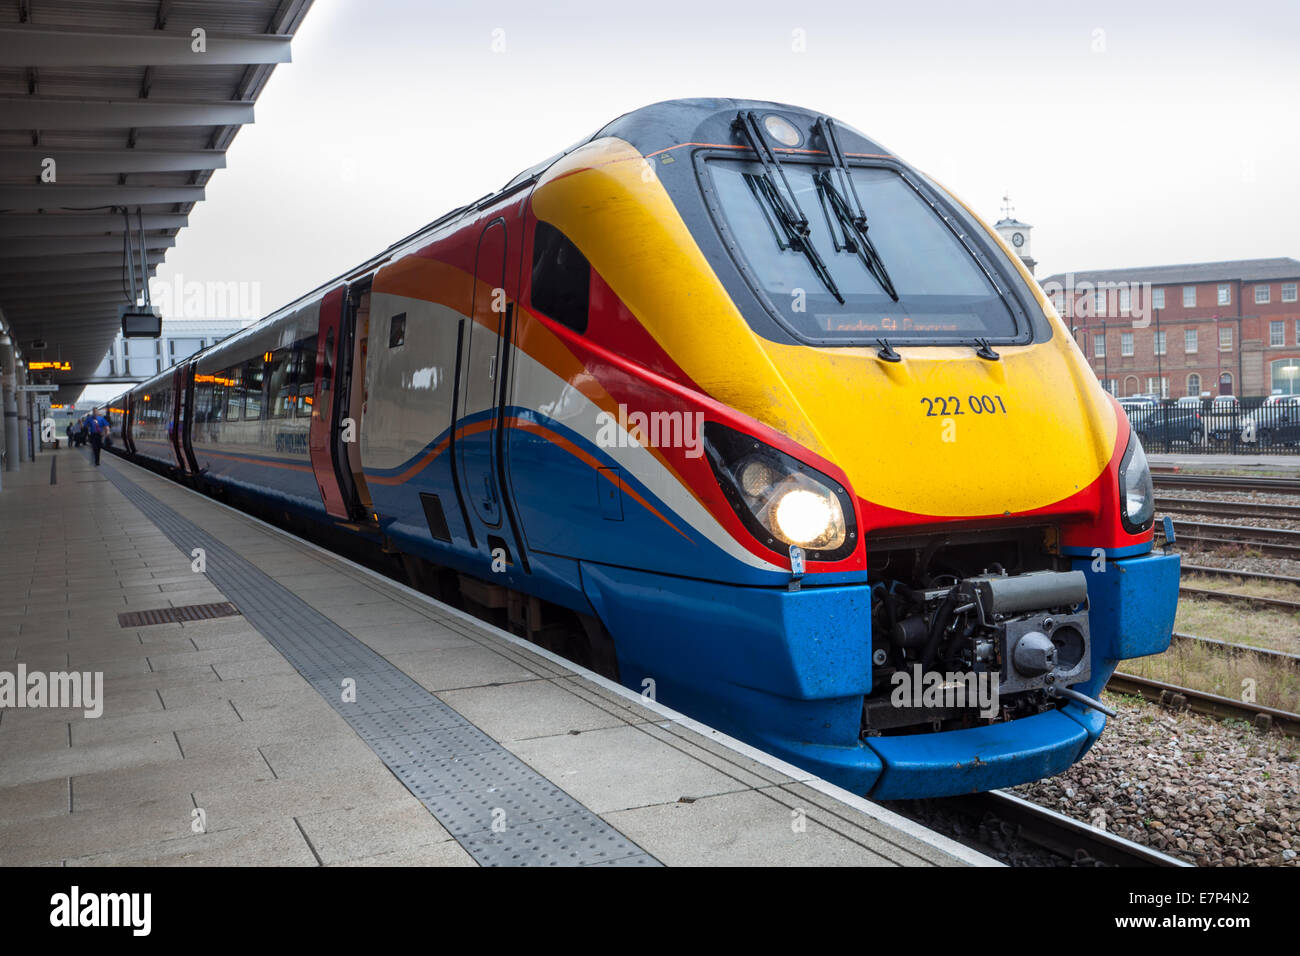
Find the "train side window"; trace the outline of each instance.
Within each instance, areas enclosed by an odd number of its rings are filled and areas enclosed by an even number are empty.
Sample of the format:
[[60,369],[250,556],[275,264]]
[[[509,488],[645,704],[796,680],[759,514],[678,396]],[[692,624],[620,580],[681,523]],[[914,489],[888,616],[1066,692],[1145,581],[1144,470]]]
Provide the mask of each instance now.
[[576,332],[583,333],[587,329],[590,279],[590,266],[585,257],[569,239],[553,225],[539,221],[534,232],[531,280],[531,301],[534,308]]
[[206,425],[209,421],[213,395],[213,384],[208,376],[196,376],[196,384],[194,392],[193,420],[196,425]]
[[405,340],[406,318],[406,313],[402,312],[392,316],[390,320],[390,324],[388,344],[389,348],[393,348],[403,345]]
[[267,418],[278,419],[291,417],[296,395],[296,390],[293,380],[293,352],[288,348],[281,348],[273,351],[271,360],[266,367],[266,377],[268,384],[268,403]]
[[223,374],[229,381],[227,388],[227,407],[226,420],[232,422],[240,421],[243,407],[242,366],[237,366],[226,370]]
[[218,371],[213,376],[211,407],[209,413],[209,423],[218,424],[223,421],[227,400],[226,384],[228,380],[224,371]]
[[304,338],[295,344],[297,355],[297,377],[298,389],[297,416],[310,417],[314,390],[316,355],[318,344],[318,336],[314,335],[309,338]]
[[250,360],[245,364],[243,372],[244,418],[247,421],[259,420],[262,416],[263,382],[265,367],[264,359],[260,356]]
[[324,345],[323,363],[321,378],[321,397],[324,398],[331,388],[334,361],[335,335],[334,329],[331,328],[327,333]]

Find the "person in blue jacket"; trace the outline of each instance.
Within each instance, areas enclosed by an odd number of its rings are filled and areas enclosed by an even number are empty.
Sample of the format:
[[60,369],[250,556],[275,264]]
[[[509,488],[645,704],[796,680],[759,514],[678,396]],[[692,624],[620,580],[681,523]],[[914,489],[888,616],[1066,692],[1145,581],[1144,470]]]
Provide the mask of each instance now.
[[108,420],[101,414],[99,409],[95,408],[87,419],[86,423],[93,454],[94,465],[99,467],[102,447],[111,430]]

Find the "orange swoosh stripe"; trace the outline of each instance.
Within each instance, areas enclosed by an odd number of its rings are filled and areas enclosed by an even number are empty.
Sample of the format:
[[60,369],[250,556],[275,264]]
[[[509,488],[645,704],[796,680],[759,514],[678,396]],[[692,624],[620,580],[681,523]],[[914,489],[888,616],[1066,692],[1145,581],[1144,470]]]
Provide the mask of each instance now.
[[[603,470],[599,461],[564,437],[537,423],[516,417],[505,419],[506,426],[536,434],[567,451],[604,477],[688,541],[693,540],[619,476],[608,470]],[[446,450],[450,442],[445,438],[399,475],[378,477],[366,474],[367,482],[389,486],[404,484]],[[489,430],[492,424],[490,419],[476,422],[458,429],[455,434],[459,438]]]

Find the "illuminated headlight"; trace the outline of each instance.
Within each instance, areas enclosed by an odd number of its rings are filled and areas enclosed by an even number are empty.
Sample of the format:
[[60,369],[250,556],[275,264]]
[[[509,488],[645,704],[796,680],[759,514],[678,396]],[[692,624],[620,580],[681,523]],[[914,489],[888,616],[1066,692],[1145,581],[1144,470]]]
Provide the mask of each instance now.
[[791,544],[806,550],[811,560],[835,560],[847,556],[856,545],[856,534],[852,526],[852,509],[846,491],[832,479],[788,455],[714,422],[705,424],[706,447],[711,465],[729,502],[748,529],[769,548],[783,555]]
[[1121,461],[1119,472],[1119,487],[1121,503],[1121,518],[1125,529],[1131,533],[1138,533],[1146,530],[1152,522],[1154,510],[1154,491],[1150,468],[1140,441],[1135,433],[1131,433],[1128,446]]

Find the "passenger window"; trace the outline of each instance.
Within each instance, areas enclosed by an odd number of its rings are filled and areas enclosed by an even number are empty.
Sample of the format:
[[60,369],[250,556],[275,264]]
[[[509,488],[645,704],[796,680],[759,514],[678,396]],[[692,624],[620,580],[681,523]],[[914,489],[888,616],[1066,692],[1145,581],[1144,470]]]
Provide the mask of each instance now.
[[218,371],[213,376],[211,404],[208,419],[210,423],[217,424],[223,421],[227,400],[225,371]]
[[590,267],[584,256],[570,240],[551,224],[539,221],[534,232],[531,280],[531,303],[537,310],[579,333],[586,332],[588,321]]
[[193,420],[196,425],[205,425],[209,422],[213,393],[213,385],[209,376],[196,376],[196,383],[194,394]]
[[389,339],[388,344],[389,348],[393,348],[403,345],[405,339],[406,313],[402,312],[392,316],[390,320]]
[[323,360],[321,397],[324,398],[331,388],[334,358],[335,338],[334,330],[330,328],[325,339]]
[[298,416],[310,417],[313,400],[317,343],[317,335],[296,342],[297,358],[298,401],[296,405]]
[[243,406],[242,371],[242,367],[238,366],[224,371],[224,375],[229,381],[227,387],[227,394],[228,398],[226,420],[233,422],[240,420]]
[[286,347],[274,351],[265,371],[268,387],[268,418],[279,419],[291,416],[296,393],[292,378],[292,363],[293,353]]
[[244,407],[244,417],[246,421],[260,420],[262,414],[263,382],[265,367],[265,357],[259,357],[248,361],[244,367],[243,377]]

